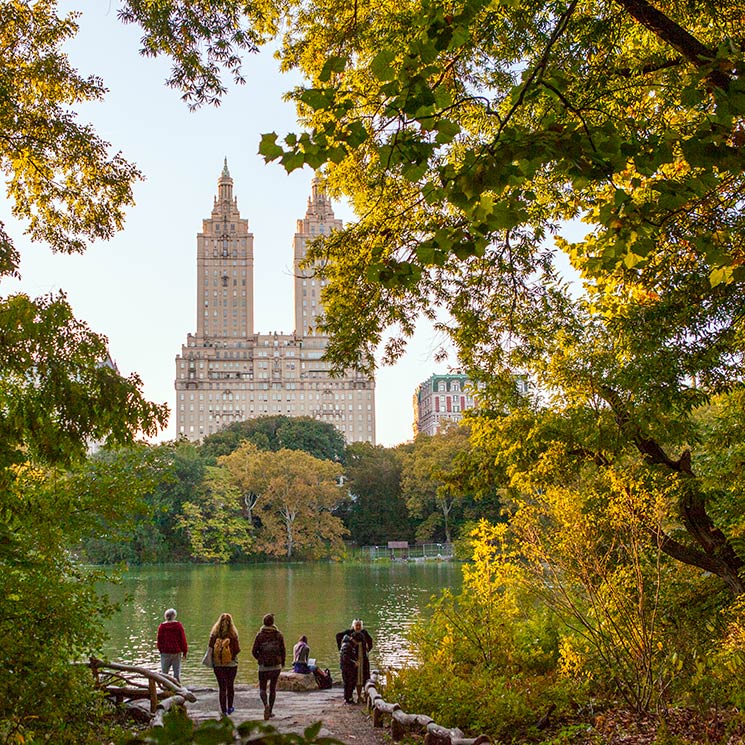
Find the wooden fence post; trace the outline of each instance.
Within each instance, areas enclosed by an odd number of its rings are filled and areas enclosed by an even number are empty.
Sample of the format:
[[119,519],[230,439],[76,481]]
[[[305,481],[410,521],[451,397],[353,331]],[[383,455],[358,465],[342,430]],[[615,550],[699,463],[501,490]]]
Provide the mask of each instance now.
[[154,679],[150,678],[148,680],[148,685],[150,701],[150,706],[151,714],[155,714],[158,704],[158,698],[157,694],[156,683]]

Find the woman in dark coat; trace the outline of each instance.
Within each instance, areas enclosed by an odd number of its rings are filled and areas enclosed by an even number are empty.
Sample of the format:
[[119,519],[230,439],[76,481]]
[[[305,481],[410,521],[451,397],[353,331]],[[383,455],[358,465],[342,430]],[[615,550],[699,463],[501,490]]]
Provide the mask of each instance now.
[[[252,655],[258,660],[260,697],[264,706],[264,720],[274,716],[273,711],[276,695],[277,684],[281,670],[285,665],[286,653],[284,640],[282,634],[274,624],[274,614],[266,614],[263,619],[263,624],[255,639],[252,650]],[[269,692],[267,697],[267,684],[269,684]]]
[[340,665],[343,682],[345,703],[349,704],[353,704],[353,692],[357,682],[358,675],[357,646],[349,635],[345,634],[342,639],[340,649]]

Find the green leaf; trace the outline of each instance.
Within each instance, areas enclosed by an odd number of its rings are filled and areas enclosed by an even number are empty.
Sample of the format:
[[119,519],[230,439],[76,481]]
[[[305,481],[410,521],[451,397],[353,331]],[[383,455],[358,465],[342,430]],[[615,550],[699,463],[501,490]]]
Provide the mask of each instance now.
[[733,266],[721,266],[712,270],[709,276],[710,283],[713,288],[721,284],[730,284],[733,280]]
[[314,110],[319,110],[328,108],[332,102],[335,95],[335,89],[329,89],[309,88],[302,91],[298,99]]
[[319,80],[322,82],[328,82],[330,79],[333,73],[338,73],[343,72],[346,66],[347,60],[345,57],[331,56],[326,61],[319,75]]
[[282,156],[284,151],[280,146],[276,144],[277,134],[273,132],[271,133],[262,134],[259,147],[258,153],[264,157],[266,161],[272,161]]
[[321,729],[322,723],[323,722],[319,721],[314,723],[308,727],[304,731],[304,736],[307,741],[311,741],[315,739],[318,735]]
[[439,119],[436,124],[435,127],[438,133],[435,139],[438,144],[446,144],[451,142],[461,131],[460,125],[453,121],[448,119]]
[[389,49],[382,49],[373,59],[370,64],[370,69],[378,80],[383,81],[390,81],[395,79],[395,74],[391,64],[395,58],[394,52]]

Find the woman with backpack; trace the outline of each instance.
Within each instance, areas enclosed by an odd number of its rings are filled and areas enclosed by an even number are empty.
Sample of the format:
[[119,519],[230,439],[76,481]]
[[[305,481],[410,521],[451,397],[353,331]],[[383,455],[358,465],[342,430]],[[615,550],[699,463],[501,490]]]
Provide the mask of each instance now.
[[[263,619],[263,624],[255,639],[252,650],[252,654],[258,661],[258,672],[261,701],[264,705],[264,720],[274,716],[272,712],[276,696],[277,683],[281,671],[285,664],[286,654],[284,639],[282,635],[274,624],[274,614],[266,614]],[[269,694],[267,699],[267,682],[269,686]]]
[[219,697],[220,709],[223,716],[232,714],[234,710],[234,683],[237,672],[237,656],[240,651],[238,633],[230,613],[223,613],[211,629],[209,647],[212,651],[212,658],[213,670],[219,686]]

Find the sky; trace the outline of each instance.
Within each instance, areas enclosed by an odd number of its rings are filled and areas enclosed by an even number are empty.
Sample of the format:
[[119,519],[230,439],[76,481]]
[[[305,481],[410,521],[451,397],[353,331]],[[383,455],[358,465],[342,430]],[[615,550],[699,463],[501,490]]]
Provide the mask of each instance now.
[[[129,209],[124,229],[110,241],[93,243],[85,254],[77,256],[53,255],[45,245],[29,243],[23,234],[24,226],[12,220],[6,197],[0,201],[0,217],[21,252],[21,281],[5,279],[0,282],[0,293],[26,292],[34,297],[63,289],[77,317],[108,338],[111,355],[123,375],[139,374],[146,398],[175,408],[175,358],[189,333],[196,332],[196,238],[204,218],[209,217],[223,161],[227,157],[240,210],[254,236],[255,326],[256,332],[293,331],[291,245],[297,219],[304,217],[313,173],[307,168],[288,175],[280,165],[266,164],[257,153],[261,133],[296,131],[293,105],[282,101],[282,94],[299,83],[299,79],[279,74],[277,63],[268,49],[245,61],[246,85],[231,88],[220,107],[189,112],[178,91],[165,87],[170,65],[167,60],[139,56],[140,28],[119,23],[115,4],[62,2],[61,9],[81,11],[79,35],[66,48],[71,61],[83,75],[100,75],[109,91],[104,101],[78,107],[79,121],[92,123],[99,135],[141,169],[146,179],[134,187],[136,206]],[[434,354],[444,341],[425,323],[416,333],[404,358],[392,367],[381,368],[376,377],[376,442],[388,447],[412,439],[412,397],[416,386],[433,374],[447,372],[447,363],[434,363]],[[156,440],[175,438],[175,414]],[[355,216],[343,205],[334,205],[336,216],[347,222]]]

